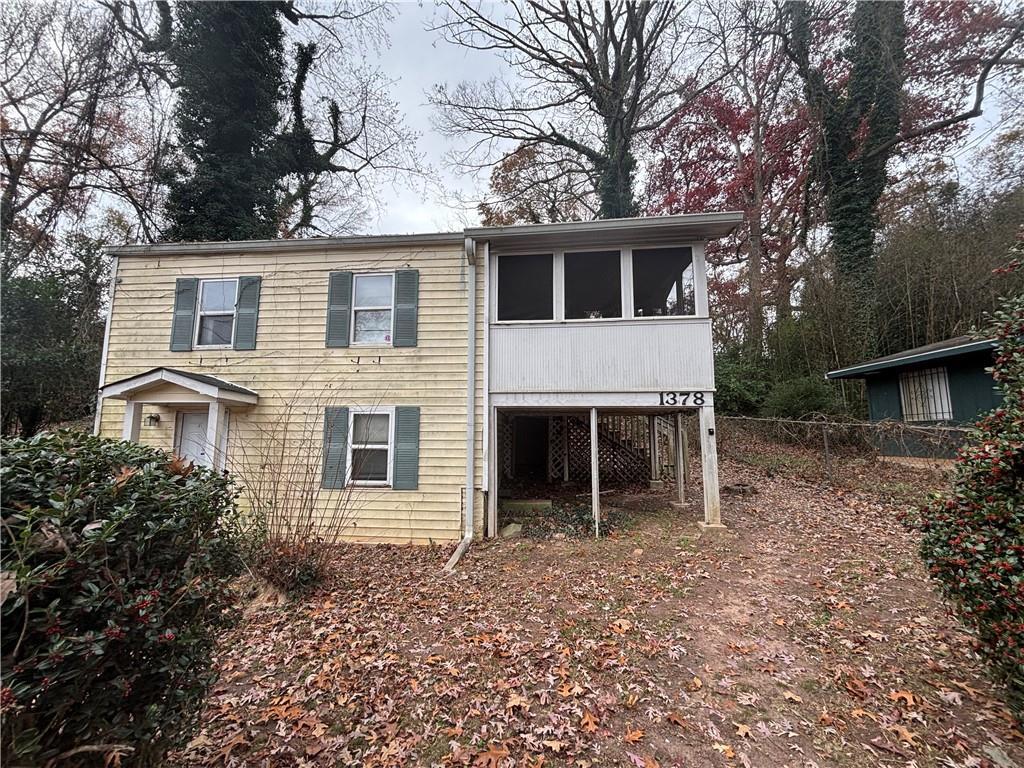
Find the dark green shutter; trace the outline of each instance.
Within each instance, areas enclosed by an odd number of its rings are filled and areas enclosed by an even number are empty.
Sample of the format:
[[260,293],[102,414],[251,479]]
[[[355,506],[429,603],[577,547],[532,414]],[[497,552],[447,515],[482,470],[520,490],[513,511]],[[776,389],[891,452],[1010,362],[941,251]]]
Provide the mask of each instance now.
[[192,347],[196,307],[198,278],[179,278],[176,282],[175,296],[170,345],[170,351],[190,351]]
[[326,347],[346,347],[350,345],[351,330],[350,326],[353,284],[353,273],[348,271],[330,273],[329,278],[327,318],[326,325]]
[[328,489],[340,489],[345,487],[348,428],[349,420],[349,407],[344,407],[325,407],[323,450],[323,466],[321,487]]
[[393,478],[392,487],[396,490],[416,490],[418,486],[419,460],[420,407],[401,406],[395,408],[395,437],[393,465]]
[[256,346],[256,339],[261,280],[260,276],[243,276],[238,279],[238,298],[236,304],[235,334],[234,349],[239,350],[254,350]]
[[417,347],[418,284],[419,280],[419,274],[417,270],[398,270],[396,276],[394,334],[393,347]]

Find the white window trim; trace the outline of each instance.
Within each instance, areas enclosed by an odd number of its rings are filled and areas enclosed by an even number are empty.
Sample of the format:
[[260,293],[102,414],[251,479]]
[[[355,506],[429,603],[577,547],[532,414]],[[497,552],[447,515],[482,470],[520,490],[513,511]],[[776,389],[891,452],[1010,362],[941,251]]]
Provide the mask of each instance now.
[[[220,277],[216,278],[204,278],[199,280],[196,302],[196,308],[193,344],[193,349],[233,349],[237,324],[237,314],[239,281],[237,277]],[[202,311],[203,286],[207,283],[214,282],[235,282],[235,301],[232,310]],[[204,345],[199,343],[201,321],[204,316],[228,316],[232,317],[231,343],[227,344]]]
[[[530,251],[526,250],[494,255],[490,260],[493,265],[489,276],[492,286],[489,299],[490,324],[502,326],[515,326],[563,324],[591,324],[633,322],[676,322],[683,319],[708,319],[706,289],[706,273],[701,280],[699,267],[703,267],[703,255],[701,245],[692,241],[677,245],[660,245],[595,247],[588,250],[611,251],[619,250],[620,256],[620,282],[622,313],[620,317],[598,318],[565,318],[565,284],[564,257],[567,252],[575,253],[587,251],[583,248],[572,250],[560,249]],[[635,316],[635,305],[633,287],[633,250],[655,250],[687,247],[691,252],[691,268],[693,272],[694,313],[682,315],[653,315]],[[503,256],[514,257],[530,255],[552,255],[553,318],[548,319],[526,320],[498,320],[499,275],[498,262]]]
[[[676,320],[684,318],[702,318],[699,307],[700,303],[698,297],[701,290],[698,285],[697,268],[697,250],[695,244],[689,243],[684,245],[666,246],[645,246],[629,249],[629,314],[628,319],[644,322],[655,321]],[[635,303],[633,279],[634,274],[633,263],[634,250],[642,250],[647,251],[676,249],[679,248],[689,248],[691,257],[692,285],[694,301],[694,312],[690,314],[668,315],[650,315],[636,316],[635,311]]]
[[[901,372],[898,377],[901,413],[904,421],[911,423],[949,422],[954,418],[949,382],[948,368],[944,366],[932,366],[932,367]],[[925,405],[928,409],[927,415],[911,414],[909,384],[910,380],[925,382],[919,385],[928,387]],[[937,385],[938,391],[930,387],[933,382]]]
[[[365,347],[394,347],[395,307],[397,284],[395,271],[389,272],[359,272],[353,273],[352,292],[352,306],[350,312],[351,339],[350,346]],[[379,311],[386,310],[390,312],[391,321],[390,334],[390,341],[386,342],[366,341],[356,341],[356,310],[361,311]],[[360,277],[371,277],[373,276],[387,276],[391,277],[392,287],[391,302],[390,306],[356,306],[356,283]]]
[[[345,485],[355,487],[375,487],[379,488],[392,487],[395,433],[395,406],[366,407],[352,406],[349,410],[348,428],[346,454],[346,478]],[[353,480],[352,475],[354,469],[352,457],[354,447],[354,422],[356,414],[387,415],[389,419],[387,452],[387,477],[385,481]],[[361,443],[360,447],[380,448],[381,444],[369,444]]]

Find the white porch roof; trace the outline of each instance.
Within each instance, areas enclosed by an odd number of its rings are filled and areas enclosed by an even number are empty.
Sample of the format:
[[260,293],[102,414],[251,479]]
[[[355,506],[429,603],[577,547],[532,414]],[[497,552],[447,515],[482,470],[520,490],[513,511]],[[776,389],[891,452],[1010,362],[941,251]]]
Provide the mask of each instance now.
[[207,402],[216,402],[228,405],[255,405],[258,401],[258,393],[250,389],[209,374],[202,374],[163,367],[159,367],[143,373],[107,384],[100,389],[101,397],[144,403]]

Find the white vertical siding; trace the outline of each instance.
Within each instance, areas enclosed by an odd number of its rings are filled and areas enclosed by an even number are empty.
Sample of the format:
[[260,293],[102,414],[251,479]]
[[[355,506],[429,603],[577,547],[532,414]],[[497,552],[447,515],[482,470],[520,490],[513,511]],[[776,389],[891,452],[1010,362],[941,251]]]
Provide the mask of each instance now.
[[713,361],[710,320],[705,318],[658,318],[642,320],[604,321],[515,325],[491,324],[490,331],[489,389],[495,393],[542,392],[644,392],[667,390],[710,390],[714,388]]

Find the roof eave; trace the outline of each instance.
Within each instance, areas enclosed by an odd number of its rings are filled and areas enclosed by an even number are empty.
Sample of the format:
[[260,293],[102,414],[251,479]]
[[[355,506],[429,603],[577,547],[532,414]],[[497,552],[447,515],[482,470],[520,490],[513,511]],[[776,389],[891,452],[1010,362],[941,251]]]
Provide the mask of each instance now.
[[382,235],[297,239],[290,239],[137,244],[112,247],[107,249],[108,254],[119,257],[130,256],[150,256],[248,254],[253,253],[272,252],[320,251],[395,246],[459,245],[463,243],[464,235],[460,232],[450,233],[432,233],[408,235]]
[[934,351],[909,355],[881,362],[869,362],[832,371],[826,373],[826,379],[833,380],[839,379],[860,378],[872,373],[896,367],[901,367],[912,364],[953,357],[993,348],[996,342],[990,340],[981,340],[966,344]]
[[743,220],[743,213],[739,211],[725,212],[594,220],[541,224],[525,224],[491,227],[466,228],[465,233],[466,237],[493,242],[541,236],[553,237],[606,232],[628,237],[633,236],[641,237],[649,232],[677,230],[685,236],[695,239],[705,239],[725,236],[733,231]]

